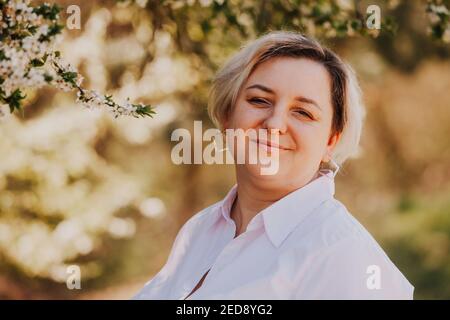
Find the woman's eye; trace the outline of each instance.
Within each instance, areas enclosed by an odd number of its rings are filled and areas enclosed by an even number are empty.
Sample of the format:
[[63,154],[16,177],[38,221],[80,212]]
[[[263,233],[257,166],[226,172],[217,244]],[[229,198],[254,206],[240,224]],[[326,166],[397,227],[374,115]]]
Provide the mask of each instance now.
[[314,119],[312,115],[309,113],[303,110],[296,110],[295,112],[300,115],[303,116],[304,116],[312,120]]
[[248,100],[250,103],[264,105],[268,105],[271,103],[267,101],[267,100],[259,98],[253,98]]

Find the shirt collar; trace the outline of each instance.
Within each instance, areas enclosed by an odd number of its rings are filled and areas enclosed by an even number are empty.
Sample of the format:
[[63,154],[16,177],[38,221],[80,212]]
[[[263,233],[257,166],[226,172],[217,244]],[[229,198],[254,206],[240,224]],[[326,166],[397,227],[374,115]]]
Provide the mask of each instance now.
[[[274,246],[278,247],[283,241],[294,229],[298,225],[307,217],[307,215],[325,201],[334,196],[335,190],[334,179],[331,172],[319,176],[304,186],[292,192],[261,211],[250,221],[249,226],[254,224],[262,217],[267,235]],[[236,197],[237,193],[237,184],[235,184],[222,201],[220,206],[219,211],[224,218],[228,222],[234,223],[230,216],[231,208]]]
[[334,180],[329,174],[320,176],[302,187],[292,192],[270,206],[259,212],[262,214],[266,231],[272,243],[277,247],[281,244],[286,237],[316,208],[322,203],[334,196],[335,190]]
[[222,201],[220,205],[219,211],[226,221],[234,223],[230,216],[232,206],[235,200],[237,193],[237,184],[235,184],[230,190],[228,193]]

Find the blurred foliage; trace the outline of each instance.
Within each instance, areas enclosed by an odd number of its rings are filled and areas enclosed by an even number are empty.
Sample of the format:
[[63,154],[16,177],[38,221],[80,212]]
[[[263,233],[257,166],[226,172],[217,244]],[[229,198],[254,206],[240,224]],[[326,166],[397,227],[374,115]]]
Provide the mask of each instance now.
[[[216,69],[246,41],[270,30],[297,30],[319,38],[335,50],[355,67],[362,83],[368,114],[362,145],[364,151],[360,159],[346,163],[337,179],[337,196],[375,236],[416,289],[416,298],[450,298],[449,254],[450,134],[450,78],[449,45],[445,43],[444,32],[430,36],[430,27],[437,24],[446,29],[445,15],[430,18],[431,4],[441,6],[441,1],[255,1],[110,1],[55,1],[63,8],[73,4],[81,5],[82,30],[65,30],[60,49],[66,59],[79,69],[91,89],[110,92],[119,98],[129,97],[157,106],[155,119],[111,119],[100,110],[80,112],[70,96],[48,89],[27,91],[22,116],[9,116],[0,125],[0,298],[61,297],[65,298],[86,297],[96,289],[119,287],[133,279],[142,284],[163,265],[178,227],[197,211],[222,198],[235,179],[232,166],[176,166],[170,160],[170,134],[174,128],[184,127],[192,130],[193,120],[204,120],[204,127],[210,124],[206,111],[209,84]],[[368,4],[378,4],[382,10],[382,29],[376,32],[363,28]],[[66,265],[79,264],[82,270],[82,292],[66,290]],[[134,293],[126,291],[125,299]]]

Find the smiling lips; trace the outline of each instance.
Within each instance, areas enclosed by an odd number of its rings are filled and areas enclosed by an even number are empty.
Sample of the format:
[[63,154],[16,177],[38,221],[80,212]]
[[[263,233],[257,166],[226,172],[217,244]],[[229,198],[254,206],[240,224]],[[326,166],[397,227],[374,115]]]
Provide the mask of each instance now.
[[276,149],[274,148],[281,150],[294,150],[291,148],[289,148],[274,142],[262,139],[254,139],[250,140],[252,141],[263,147],[270,149]]

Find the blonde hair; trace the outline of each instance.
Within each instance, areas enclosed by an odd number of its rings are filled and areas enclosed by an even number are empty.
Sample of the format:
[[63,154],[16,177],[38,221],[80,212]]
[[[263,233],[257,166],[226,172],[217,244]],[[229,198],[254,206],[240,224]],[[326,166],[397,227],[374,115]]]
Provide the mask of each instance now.
[[249,43],[228,60],[225,64],[217,73],[213,81],[208,103],[208,112],[211,119],[218,128],[222,130],[225,122],[231,114],[236,101],[242,87],[252,72],[263,62],[275,57],[288,57],[307,58],[320,63],[328,70],[331,80],[331,91],[333,109],[332,134],[341,134],[340,138],[335,147],[331,156],[334,161],[340,165],[348,158],[356,156],[359,150],[359,144],[365,112],[361,97],[361,91],[355,74],[352,68],[340,59],[336,54],[313,39],[292,31],[272,31]]

